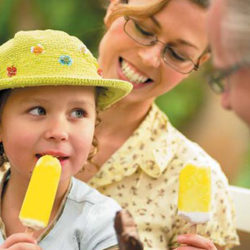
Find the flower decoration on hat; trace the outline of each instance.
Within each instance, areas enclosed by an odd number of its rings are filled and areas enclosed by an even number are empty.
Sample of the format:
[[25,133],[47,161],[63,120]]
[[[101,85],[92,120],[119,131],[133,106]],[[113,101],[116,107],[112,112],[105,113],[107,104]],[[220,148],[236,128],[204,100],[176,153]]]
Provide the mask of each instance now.
[[38,55],[39,54],[44,53],[44,47],[40,44],[35,45],[37,46],[32,46],[31,48],[31,52]]
[[9,66],[11,67],[7,67],[7,73],[9,77],[15,76],[17,72],[17,68],[14,66]]
[[59,62],[63,65],[71,66],[73,62],[72,58],[70,56],[66,55],[62,55],[61,57],[60,55]]
[[103,70],[100,68],[98,68],[97,72],[102,78],[103,76]]

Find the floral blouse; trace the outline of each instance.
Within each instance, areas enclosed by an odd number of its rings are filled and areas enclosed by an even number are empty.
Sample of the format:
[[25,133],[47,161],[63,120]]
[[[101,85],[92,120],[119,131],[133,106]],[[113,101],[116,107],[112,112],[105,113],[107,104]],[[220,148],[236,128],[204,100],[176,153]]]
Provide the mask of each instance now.
[[179,176],[180,171],[185,165],[191,161],[198,164],[211,167],[212,177],[212,199],[211,218],[209,222],[202,224],[196,225],[196,232],[199,234],[209,238],[216,244],[230,248],[235,245],[239,245],[239,242],[235,227],[235,214],[231,199],[228,190],[228,182],[218,163],[207,154],[196,144],[190,141],[172,126],[163,112],[154,104],[151,109],[146,118],[132,135],[111,157],[101,168],[97,174],[87,183],[96,188],[102,193],[111,197],[117,201],[122,207],[128,209],[133,216],[137,224],[141,240],[143,241],[145,250],[153,249],[155,250],[175,248],[177,243],[176,239],[177,235],[190,232],[192,225],[179,216],[177,207]]

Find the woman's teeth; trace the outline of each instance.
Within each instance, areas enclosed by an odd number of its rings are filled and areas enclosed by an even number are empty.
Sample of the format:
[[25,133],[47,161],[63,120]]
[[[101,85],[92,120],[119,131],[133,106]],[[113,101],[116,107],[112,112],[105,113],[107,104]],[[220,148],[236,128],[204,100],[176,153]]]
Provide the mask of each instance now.
[[144,76],[139,73],[134,71],[134,70],[126,61],[122,60],[121,63],[121,68],[123,73],[128,79],[130,81],[137,84],[146,82],[148,79],[148,78]]

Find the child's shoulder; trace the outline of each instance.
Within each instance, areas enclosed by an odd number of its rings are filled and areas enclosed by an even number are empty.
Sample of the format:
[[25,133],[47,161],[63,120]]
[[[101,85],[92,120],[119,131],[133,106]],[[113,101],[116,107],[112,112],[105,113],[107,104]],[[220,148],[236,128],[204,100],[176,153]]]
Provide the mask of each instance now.
[[[116,201],[108,197],[103,195],[98,191],[92,188],[85,183],[75,178],[72,178],[72,186],[67,198],[66,204],[65,215],[67,214],[71,219],[71,224],[76,225],[77,228],[84,227],[85,239],[89,237],[102,237],[103,234],[108,234],[113,237],[115,235],[113,225],[115,216],[117,211],[121,210],[121,208]],[[76,217],[75,221],[74,222],[73,217]]]
[[71,190],[67,198],[73,202],[78,203],[83,203],[88,206],[109,206],[109,208],[112,208],[119,211],[120,207],[116,201],[111,198],[106,196],[102,194],[97,190],[91,187],[85,183],[73,177],[72,180],[72,185]]

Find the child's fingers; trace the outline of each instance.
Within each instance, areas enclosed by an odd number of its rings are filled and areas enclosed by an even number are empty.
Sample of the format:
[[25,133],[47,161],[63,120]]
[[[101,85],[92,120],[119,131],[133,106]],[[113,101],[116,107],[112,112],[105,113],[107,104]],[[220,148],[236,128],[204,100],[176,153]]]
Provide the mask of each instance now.
[[18,233],[14,234],[8,237],[4,243],[2,244],[0,249],[3,248],[3,249],[5,248],[9,248],[15,244],[22,242],[23,243],[29,243],[36,244],[36,240],[30,235],[25,233]]
[[194,234],[185,234],[187,235],[182,235],[178,236],[177,241],[181,244],[185,244],[189,246],[190,247],[195,247],[193,248],[185,248],[188,249],[201,249],[212,250],[216,250],[216,248],[212,241],[201,236]]
[[4,250],[43,250],[37,245],[35,245],[31,243],[18,243],[14,245],[9,248],[4,248]]

